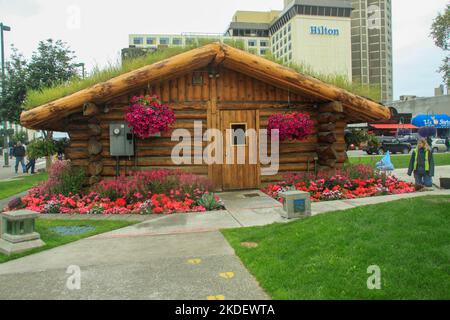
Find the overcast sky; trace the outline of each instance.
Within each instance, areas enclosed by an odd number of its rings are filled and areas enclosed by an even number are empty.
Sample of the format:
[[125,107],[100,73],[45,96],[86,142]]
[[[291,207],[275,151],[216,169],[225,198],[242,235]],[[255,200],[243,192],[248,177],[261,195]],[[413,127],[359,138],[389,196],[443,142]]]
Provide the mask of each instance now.
[[[103,66],[118,61],[121,48],[128,46],[128,33],[173,33],[192,32],[223,33],[236,10],[282,10],[284,0],[194,0],[190,1],[182,0],[159,1],[145,0],[131,0],[123,1],[99,0],[0,0],[0,21],[12,27],[11,32],[6,33],[6,46],[13,44],[28,57],[36,47],[39,40],[50,38],[61,39],[69,44],[76,53],[80,62],[85,62],[88,66],[88,70],[95,65]],[[434,90],[442,81],[441,76],[436,72],[444,57],[443,52],[435,47],[429,36],[432,21],[439,11],[443,11],[448,0],[393,0],[394,94],[397,99],[399,95],[410,94],[421,96],[429,96],[434,94]]]

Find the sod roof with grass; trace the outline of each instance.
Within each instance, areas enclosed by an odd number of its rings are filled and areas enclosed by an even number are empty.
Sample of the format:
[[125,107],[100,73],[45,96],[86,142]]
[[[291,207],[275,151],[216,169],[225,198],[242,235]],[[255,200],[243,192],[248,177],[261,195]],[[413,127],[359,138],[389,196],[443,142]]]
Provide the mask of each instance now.
[[[164,52],[131,62],[118,69],[111,69],[96,76],[69,84],[45,90],[39,94],[29,96],[26,105],[29,110],[23,112],[21,116],[21,123],[26,127],[36,129],[46,129],[48,124],[80,111],[85,103],[91,102],[99,105],[137,88],[148,85],[163,78],[174,78],[186,72],[208,66],[213,62],[235,70],[290,91],[314,97],[322,101],[338,101],[344,104],[345,109],[352,121],[377,121],[389,119],[390,115],[389,109],[370,99],[362,97],[330,84],[325,83],[318,79],[299,73],[294,70],[258,56],[240,50],[224,44],[214,43],[184,52],[180,49]],[[144,62],[149,64],[141,67]],[[41,101],[42,105],[36,106]]]

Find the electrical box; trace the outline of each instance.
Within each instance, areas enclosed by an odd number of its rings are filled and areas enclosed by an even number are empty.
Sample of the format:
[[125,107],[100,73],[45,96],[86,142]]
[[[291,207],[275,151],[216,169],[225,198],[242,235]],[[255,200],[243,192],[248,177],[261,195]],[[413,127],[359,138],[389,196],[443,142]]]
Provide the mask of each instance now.
[[122,122],[115,123],[110,123],[110,155],[114,157],[127,156],[134,156],[134,136],[131,130],[126,123]]

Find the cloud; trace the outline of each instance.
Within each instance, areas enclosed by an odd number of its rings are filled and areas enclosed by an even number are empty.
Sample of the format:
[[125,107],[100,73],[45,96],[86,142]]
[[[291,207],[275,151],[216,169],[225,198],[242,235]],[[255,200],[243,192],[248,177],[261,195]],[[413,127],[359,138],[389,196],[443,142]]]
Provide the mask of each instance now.
[[14,0],[0,0],[0,12],[4,13],[23,17],[27,17],[32,16],[38,14],[41,8],[38,0],[22,0],[18,1]]

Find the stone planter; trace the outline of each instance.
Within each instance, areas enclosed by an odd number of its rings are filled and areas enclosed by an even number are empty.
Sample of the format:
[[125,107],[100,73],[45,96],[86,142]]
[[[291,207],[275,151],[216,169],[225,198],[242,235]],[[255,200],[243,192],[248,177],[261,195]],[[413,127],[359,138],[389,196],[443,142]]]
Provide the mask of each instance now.
[[288,219],[292,219],[306,217],[311,216],[311,205],[310,194],[306,192],[298,191],[288,191],[279,194],[284,199],[283,210],[281,214],[282,217]]
[[8,255],[25,251],[45,245],[45,243],[40,239],[40,235],[35,230],[35,220],[40,214],[27,210],[18,210],[20,211],[5,212],[0,214],[1,220],[1,227],[0,252]]

